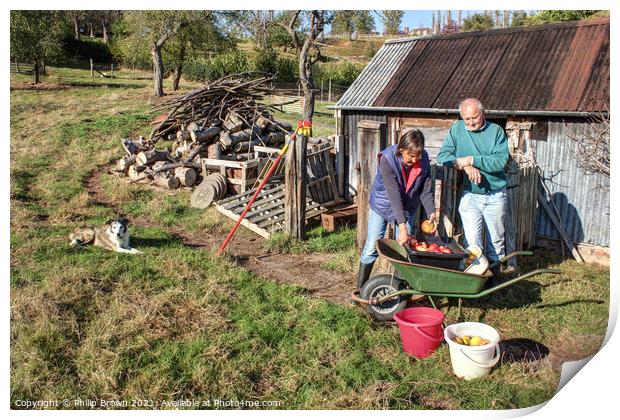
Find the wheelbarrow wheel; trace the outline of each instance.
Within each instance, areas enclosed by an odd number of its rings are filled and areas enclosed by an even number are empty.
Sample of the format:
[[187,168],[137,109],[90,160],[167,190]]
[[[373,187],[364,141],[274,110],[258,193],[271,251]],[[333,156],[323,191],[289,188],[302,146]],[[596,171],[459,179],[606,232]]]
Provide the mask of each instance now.
[[[360,292],[360,297],[367,300],[384,297],[399,290],[403,289],[404,285],[399,279],[395,279],[390,275],[385,274],[371,277],[362,288]],[[407,301],[406,296],[398,296],[379,305],[368,304],[368,311],[376,320],[392,320],[395,314],[405,308]]]

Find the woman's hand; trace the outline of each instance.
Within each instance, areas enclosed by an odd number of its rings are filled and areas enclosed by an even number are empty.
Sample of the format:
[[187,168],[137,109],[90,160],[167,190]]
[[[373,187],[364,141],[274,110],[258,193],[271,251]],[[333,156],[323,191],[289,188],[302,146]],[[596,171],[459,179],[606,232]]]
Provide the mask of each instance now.
[[407,242],[409,237],[409,233],[406,224],[402,223],[404,224],[399,224],[399,230],[398,228],[399,233],[398,236],[397,241],[402,247]]

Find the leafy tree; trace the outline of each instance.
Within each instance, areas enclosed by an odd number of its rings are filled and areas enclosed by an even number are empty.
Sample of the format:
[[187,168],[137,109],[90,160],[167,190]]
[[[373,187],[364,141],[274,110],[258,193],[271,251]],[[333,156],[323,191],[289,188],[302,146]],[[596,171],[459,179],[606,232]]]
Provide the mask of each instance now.
[[544,10],[537,13],[533,16],[528,17],[526,20],[526,25],[533,25],[557,22],[574,21],[588,18],[599,14],[601,12],[594,10]]
[[174,37],[169,40],[164,49],[164,62],[166,66],[174,69],[173,82],[173,90],[177,92],[183,69],[183,65],[190,61],[195,60],[206,52],[213,53],[218,53],[234,47],[234,40],[229,36],[219,27],[216,14],[213,14],[201,21],[192,23],[182,30]]
[[366,10],[362,10],[356,12],[354,19],[354,25],[356,33],[361,34],[369,34],[375,31],[375,21],[373,16],[372,16],[370,11]]
[[512,27],[516,27],[525,26],[527,18],[527,14],[525,11],[521,10],[517,10],[512,12],[512,17],[510,25]]
[[347,34],[350,41],[352,38],[352,36],[355,31],[355,20],[356,11],[348,10],[340,10],[334,12],[333,19],[331,25],[331,32],[335,34]]
[[464,18],[462,30],[465,32],[471,31],[488,30],[493,28],[493,21],[492,17],[488,14],[475,14],[465,19]]
[[386,33],[391,35],[398,34],[402,19],[404,15],[404,11],[400,10],[383,10],[383,15],[382,13],[381,19],[385,29],[384,29]]
[[10,14],[10,57],[33,65],[33,79],[35,84],[40,82],[40,69],[43,62],[62,57],[63,53],[62,46],[62,40],[71,30],[65,15],[59,11],[12,10]]
[[163,87],[164,65],[162,52],[166,44],[171,40],[179,36],[180,32],[192,25],[205,25],[215,12],[209,11],[171,10],[147,10],[145,11],[134,11],[125,13],[125,34],[130,40],[127,44],[132,48],[143,49],[146,44],[153,62],[154,95],[159,97],[164,95]]
[[[293,12],[288,23],[279,22],[279,25],[286,29],[292,39],[299,56],[299,77],[304,93],[303,120],[311,120],[314,112],[315,90],[313,71],[313,66],[321,59],[321,52],[317,42],[318,38],[324,30],[325,25],[331,22],[332,15],[328,11],[314,10],[303,13],[300,9]],[[296,28],[300,28],[299,32]]]
[[441,33],[444,34],[456,33],[460,32],[460,28],[455,20],[451,20],[444,24],[444,25],[442,29],[441,28]]

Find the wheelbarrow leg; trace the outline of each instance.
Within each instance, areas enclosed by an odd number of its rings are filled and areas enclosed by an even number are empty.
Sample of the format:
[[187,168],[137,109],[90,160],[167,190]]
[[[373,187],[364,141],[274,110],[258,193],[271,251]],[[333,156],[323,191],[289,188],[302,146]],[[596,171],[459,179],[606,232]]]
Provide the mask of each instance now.
[[462,298],[458,298],[458,305],[457,318],[457,322],[462,322],[462,315],[461,310],[462,302]]

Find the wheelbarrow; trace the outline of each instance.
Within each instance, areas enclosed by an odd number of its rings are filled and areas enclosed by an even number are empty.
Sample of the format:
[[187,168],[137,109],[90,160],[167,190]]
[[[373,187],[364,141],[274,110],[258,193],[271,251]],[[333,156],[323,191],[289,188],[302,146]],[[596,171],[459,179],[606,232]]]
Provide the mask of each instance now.
[[485,288],[492,276],[490,269],[514,257],[534,255],[529,251],[514,251],[491,265],[484,274],[479,275],[451,269],[442,268],[411,262],[409,252],[394,240],[388,239],[382,239],[377,241],[376,247],[379,255],[387,259],[393,269],[391,274],[381,274],[371,277],[359,292],[353,292],[351,300],[368,305],[368,312],[377,320],[391,320],[396,313],[405,308],[409,295],[423,295],[428,297],[433,307],[437,309],[432,296],[458,298],[458,313],[457,318],[461,321],[461,309],[462,299],[475,299],[483,297],[512,285],[527,278],[540,274],[560,274],[562,270],[554,269],[537,269],[514,278],[497,285],[490,285]]

